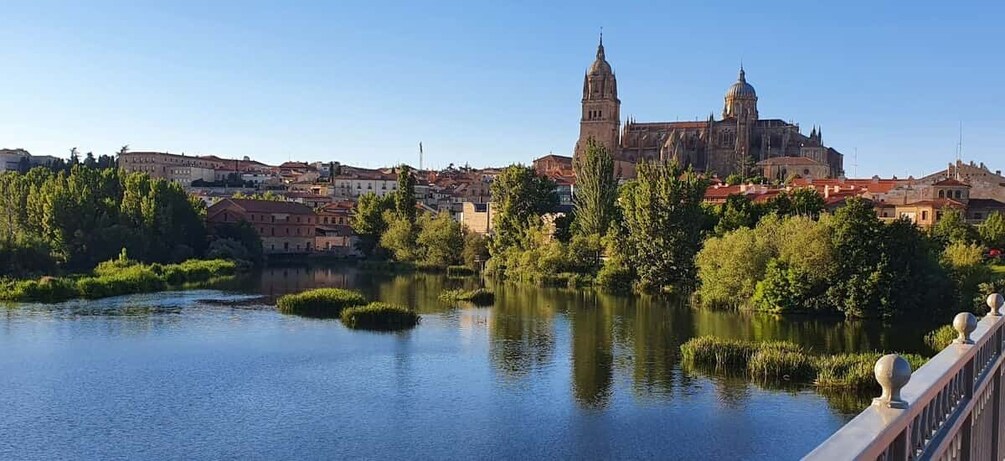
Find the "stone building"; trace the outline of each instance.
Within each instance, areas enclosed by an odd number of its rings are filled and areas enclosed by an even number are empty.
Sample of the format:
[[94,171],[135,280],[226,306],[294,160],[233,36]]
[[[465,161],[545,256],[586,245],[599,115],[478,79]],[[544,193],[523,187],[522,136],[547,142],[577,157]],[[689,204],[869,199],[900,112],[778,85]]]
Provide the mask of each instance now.
[[297,253],[309,253],[315,248],[316,226],[320,223],[317,214],[309,207],[300,203],[273,201],[225,198],[216,202],[207,209],[207,221],[210,226],[231,223],[247,222],[257,231],[262,240],[263,249],[266,254]]
[[826,166],[828,176],[837,177],[843,175],[843,154],[824,145],[821,130],[815,127],[809,135],[802,134],[798,125],[775,119],[761,119],[757,106],[758,99],[755,89],[746,79],[745,70],[741,67],[737,81],[730,86],[725,94],[721,120],[710,114],[706,121],[638,122],[630,117],[622,128],[616,76],[606,57],[601,37],[595,59],[584,76],[580,134],[574,150],[574,157],[582,155],[590,138],[612,152],[622,176],[634,176],[634,164],[642,160],[675,159],[700,171],[716,174],[722,177],[745,169],[750,174],[758,162],[778,157],[804,157]]

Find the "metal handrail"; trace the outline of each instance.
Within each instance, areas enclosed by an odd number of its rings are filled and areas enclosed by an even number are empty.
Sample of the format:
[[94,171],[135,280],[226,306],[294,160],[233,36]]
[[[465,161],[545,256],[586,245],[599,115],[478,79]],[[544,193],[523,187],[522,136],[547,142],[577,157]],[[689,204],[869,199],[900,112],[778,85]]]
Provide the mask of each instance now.
[[1002,365],[1005,357],[1005,320],[1000,311],[1005,301],[1001,294],[993,293],[986,298],[991,313],[978,322],[971,313],[960,313],[953,319],[953,326],[960,335],[947,347],[912,374],[909,364],[904,358],[892,353],[877,360],[874,372],[884,392],[872,405],[840,429],[804,458],[810,460],[834,460],[1001,459],[1005,454],[1005,446],[998,434],[1005,410],[1001,386],[1005,369]]

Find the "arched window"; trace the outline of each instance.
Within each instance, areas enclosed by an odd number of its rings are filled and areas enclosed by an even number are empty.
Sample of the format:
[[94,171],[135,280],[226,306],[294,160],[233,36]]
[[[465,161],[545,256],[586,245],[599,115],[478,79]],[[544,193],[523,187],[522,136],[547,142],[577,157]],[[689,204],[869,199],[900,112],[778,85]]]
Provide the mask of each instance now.
[[939,198],[945,198],[945,192],[944,190],[940,190],[938,194]]
[[955,198],[957,199],[961,199],[962,195],[962,191],[960,190],[956,190],[955,193]]

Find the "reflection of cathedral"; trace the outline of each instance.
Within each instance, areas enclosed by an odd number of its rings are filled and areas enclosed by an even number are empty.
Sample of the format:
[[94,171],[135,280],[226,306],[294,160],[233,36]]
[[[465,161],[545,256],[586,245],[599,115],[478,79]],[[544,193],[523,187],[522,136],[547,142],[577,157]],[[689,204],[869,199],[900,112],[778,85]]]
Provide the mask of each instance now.
[[698,170],[725,176],[745,168],[750,171],[761,161],[794,175],[819,176],[818,171],[827,171],[830,177],[843,175],[843,154],[822,144],[822,132],[815,127],[808,136],[801,134],[798,126],[779,119],[761,119],[758,114],[756,91],[747,81],[742,66],[738,78],[727,90],[721,121],[711,115],[705,121],[645,122],[627,121],[624,127],[620,127],[620,104],[614,72],[606,59],[601,38],[595,59],[584,77],[580,136],[575,148],[575,157],[581,155],[590,137],[604,145],[621,165],[630,166],[641,160],[675,159]]

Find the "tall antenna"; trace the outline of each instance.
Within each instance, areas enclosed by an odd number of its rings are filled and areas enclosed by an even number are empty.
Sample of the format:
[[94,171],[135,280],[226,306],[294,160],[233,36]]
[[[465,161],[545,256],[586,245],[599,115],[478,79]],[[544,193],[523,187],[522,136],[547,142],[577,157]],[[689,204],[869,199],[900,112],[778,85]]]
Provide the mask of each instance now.
[[854,150],[853,169],[853,176],[854,178],[858,178],[857,172],[858,164],[858,150],[856,146]]
[[423,148],[421,140],[419,143],[419,171],[423,171]]
[[959,168],[962,161],[963,132],[963,128],[962,121],[960,121],[959,126],[959,138],[957,146],[957,151],[955,173],[955,179],[960,180],[960,175]]

